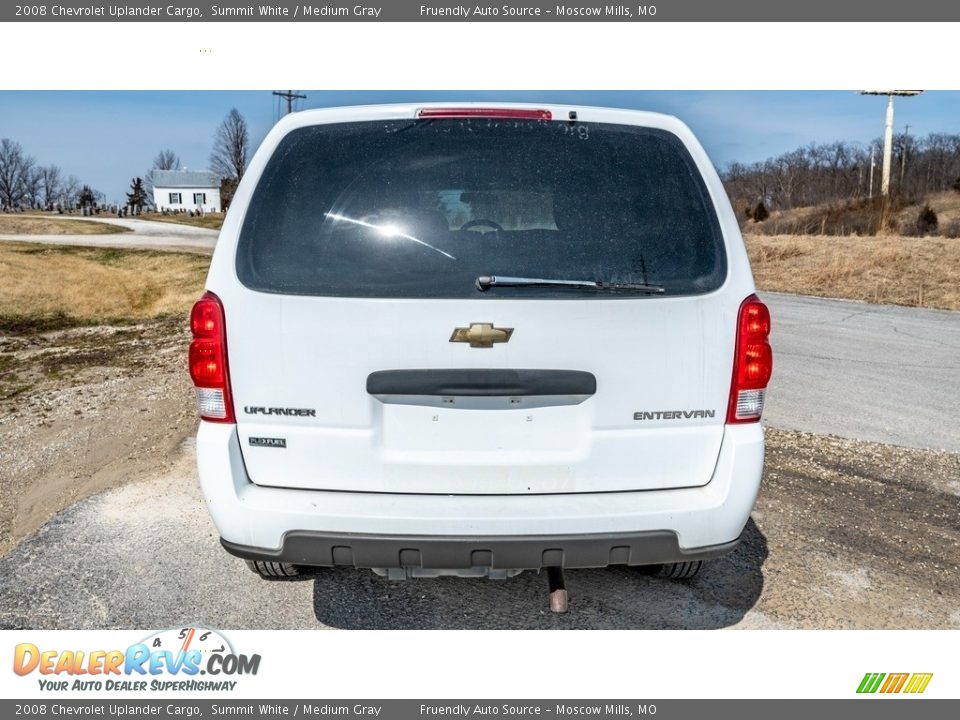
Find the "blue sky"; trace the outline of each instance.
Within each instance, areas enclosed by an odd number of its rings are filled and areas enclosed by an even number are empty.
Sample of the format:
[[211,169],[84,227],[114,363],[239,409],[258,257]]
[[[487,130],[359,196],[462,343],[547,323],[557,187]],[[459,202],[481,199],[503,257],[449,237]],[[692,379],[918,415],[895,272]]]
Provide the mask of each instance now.
[[[54,163],[105,193],[110,201],[121,200],[133,176],[146,173],[159,149],[170,148],[180,155],[183,165],[191,169],[206,169],[214,130],[231,107],[237,107],[250,124],[252,142],[256,147],[277,118],[277,101],[268,91],[0,91],[0,136],[15,139],[41,164]],[[409,101],[522,101],[567,103],[644,109],[675,114],[691,126],[719,168],[735,161],[757,161],[809,143],[841,140],[866,142],[881,135],[886,99],[841,91],[302,91],[309,96],[297,108]],[[939,91],[897,100],[895,130],[900,133],[908,123],[912,135],[933,132],[960,133],[960,92]]]

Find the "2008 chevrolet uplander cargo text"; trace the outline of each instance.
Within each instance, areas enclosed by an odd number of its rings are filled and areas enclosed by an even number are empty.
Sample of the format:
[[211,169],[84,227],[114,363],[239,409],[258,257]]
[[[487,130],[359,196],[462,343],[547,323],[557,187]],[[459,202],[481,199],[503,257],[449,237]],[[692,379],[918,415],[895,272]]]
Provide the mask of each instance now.
[[669,577],[691,577],[704,561],[735,548],[758,492],[763,462],[762,406],[772,366],[769,311],[757,297],[739,226],[714,168],[690,130],[674,117],[626,110],[522,105],[448,107],[428,104],[327,109],[290,114],[273,128],[254,157],[230,206],[210,268],[206,294],[194,306],[189,364],[201,415],[197,446],[201,487],[224,547],[264,576],[290,576],[306,566],[354,566],[397,577],[451,574],[503,577],[527,569],[652,565]]

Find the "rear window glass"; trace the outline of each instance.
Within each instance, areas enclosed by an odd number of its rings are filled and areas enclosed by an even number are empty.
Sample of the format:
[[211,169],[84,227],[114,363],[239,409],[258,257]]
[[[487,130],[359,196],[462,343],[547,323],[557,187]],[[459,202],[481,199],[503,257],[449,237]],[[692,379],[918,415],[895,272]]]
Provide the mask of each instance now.
[[363,122],[311,126],[292,131],[281,141],[262,174],[245,215],[238,246],[237,269],[241,283],[252,289],[277,293],[376,298],[475,298],[612,297],[585,288],[495,287],[481,294],[475,286],[478,276],[503,276],[660,285],[668,295],[705,293],[722,285],[727,270],[719,223],[697,167],[678,137],[662,130],[620,125],[485,119],[460,120],[441,119]]

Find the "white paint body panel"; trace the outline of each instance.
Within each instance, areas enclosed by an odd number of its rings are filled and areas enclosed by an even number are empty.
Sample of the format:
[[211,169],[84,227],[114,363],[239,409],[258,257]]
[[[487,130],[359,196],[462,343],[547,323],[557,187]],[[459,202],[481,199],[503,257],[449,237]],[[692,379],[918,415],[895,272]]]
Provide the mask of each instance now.
[[253,548],[280,549],[285,532],[297,530],[352,534],[430,536],[461,536],[571,535],[671,530],[678,535],[680,548],[688,550],[725,544],[738,538],[747,521],[760,486],[763,460],[763,431],[759,424],[727,426],[712,481],[702,487],[652,491],[546,495],[476,496],[365,493],[266,488],[248,482],[235,426],[201,422],[197,445],[200,480],[204,498],[219,533],[225,540]]
[[[287,115],[267,136],[239,187],[220,234],[207,284],[225,306],[230,372],[238,425],[220,427],[202,422],[198,450],[202,484],[220,533],[228,540],[258,547],[276,547],[283,530],[304,529],[352,532],[520,534],[672,529],[681,532],[683,547],[729,542],[740,534],[759,484],[763,447],[760,426],[725,427],[738,309],[755,288],[738,225],[716,172],[692,133],[676,118],[643,112],[545,105],[559,119],[576,109],[581,122],[635,124],[671,131],[683,141],[700,170],[717,213],[726,246],[728,275],[720,289],[700,296],[563,299],[443,300],[394,300],[292,296],[262,293],[245,288],[235,274],[235,250],[247,203],[271,153],[287,132],[305,125],[414,117],[421,104],[318,110]],[[373,371],[432,368],[568,369],[594,373],[598,392],[582,403],[485,409],[388,404],[366,394],[366,378]],[[510,341],[485,350],[448,342],[453,328],[484,321],[515,329]],[[712,418],[635,421],[635,411],[714,410]],[[266,417],[244,413],[245,406],[311,408],[316,417]],[[288,447],[250,447],[249,437],[284,437]]]
[[[227,310],[231,377],[244,458],[252,480],[260,485],[383,492],[504,493],[584,492],[690,486],[708,483],[719,451],[731,378],[735,319],[739,302],[720,303],[715,296],[665,299],[509,300],[412,300],[397,301],[277,296],[240,290],[238,303],[219,291]],[[509,406],[505,398],[502,410],[388,404],[366,394],[366,378],[373,371],[418,368],[531,368],[585,370],[597,376],[597,394],[580,404],[549,407]],[[516,328],[510,341],[486,350],[448,341],[453,328],[476,321]],[[715,418],[635,421],[637,410],[713,409]],[[271,406],[315,409],[316,417],[248,416],[244,407]],[[287,449],[248,446],[250,437],[285,437]]]

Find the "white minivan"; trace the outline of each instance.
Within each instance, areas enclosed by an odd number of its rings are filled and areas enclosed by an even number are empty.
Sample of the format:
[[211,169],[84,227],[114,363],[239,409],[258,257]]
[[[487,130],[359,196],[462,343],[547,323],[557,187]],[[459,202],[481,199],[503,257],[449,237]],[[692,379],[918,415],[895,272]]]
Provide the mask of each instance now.
[[288,115],[272,129],[253,159],[230,205],[211,264],[206,293],[193,308],[189,363],[201,414],[197,448],[201,487],[225,549],[265,576],[291,576],[305,567],[351,566],[398,577],[452,574],[503,577],[528,569],[653,565],[668,577],[692,577],[704,561],[736,547],[760,485],[764,445],[760,418],[772,365],[769,312],[757,295],[738,224],[717,173],[690,130],[674,117],[638,111],[550,105],[405,104],[313,110]]

